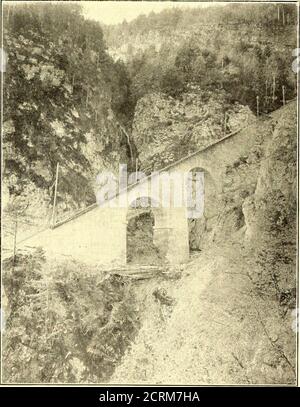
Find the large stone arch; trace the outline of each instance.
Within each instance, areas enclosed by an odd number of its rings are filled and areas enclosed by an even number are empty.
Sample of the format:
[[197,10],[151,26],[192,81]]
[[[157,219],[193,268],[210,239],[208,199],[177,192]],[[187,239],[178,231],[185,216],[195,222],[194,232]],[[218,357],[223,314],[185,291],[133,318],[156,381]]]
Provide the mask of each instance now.
[[164,223],[164,221],[167,216],[167,208],[162,208],[160,202],[150,196],[140,196],[140,192],[134,199],[132,199],[135,195],[133,192],[129,197],[126,218],[127,227],[126,230],[126,257],[127,263],[136,262],[139,256],[141,265],[145,259],[148,259],[147,264],[155,264],[165,262],[167,254],[166,252],[169,242],[169,229],[165,229],[166,233],[162,234],[160,232],[161,227]]

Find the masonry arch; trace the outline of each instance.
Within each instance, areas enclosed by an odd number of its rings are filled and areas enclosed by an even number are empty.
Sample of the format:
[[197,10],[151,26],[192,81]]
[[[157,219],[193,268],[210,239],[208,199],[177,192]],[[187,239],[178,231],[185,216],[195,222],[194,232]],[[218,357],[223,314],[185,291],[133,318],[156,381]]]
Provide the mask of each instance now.
[[126,231],[126,263],[131,264],[152,265],[162,263],[164,255],[164,242],[160,241],[157,238],[156,228],[161,222],[164,217],[163,212],[163,208],[161,208],[159,203],[152,198],[147,196],[143,196],[135,199],[129,204],[126,217],[127,226]]
[[188,173],[187,193],[191,197],[187,201],[188,227],[189,233],[189,249],[190,253],[194,251],[199,251],[204,245],[207,240],[209,240],[212,235],[213,231],[219,211],[220,206],[219,199],[220,195],[218,191],[217,186],[210,172],[205,168],[196,166],[190,169]]

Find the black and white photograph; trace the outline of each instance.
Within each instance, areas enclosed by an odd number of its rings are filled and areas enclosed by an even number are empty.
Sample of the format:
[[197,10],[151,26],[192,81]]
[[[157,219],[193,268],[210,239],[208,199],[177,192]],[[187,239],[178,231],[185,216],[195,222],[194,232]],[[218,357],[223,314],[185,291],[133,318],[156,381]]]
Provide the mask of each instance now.
[[[7,386],[24,385],[71,386],[298,386],[298,223],[298,73],[300,68],[299,27],[299,4],[295,1],[226,2],[188,1],[2,1],[1,93],[1,384]],[[131,404],[133,395],[123,399],[105,392],[98,400]]]

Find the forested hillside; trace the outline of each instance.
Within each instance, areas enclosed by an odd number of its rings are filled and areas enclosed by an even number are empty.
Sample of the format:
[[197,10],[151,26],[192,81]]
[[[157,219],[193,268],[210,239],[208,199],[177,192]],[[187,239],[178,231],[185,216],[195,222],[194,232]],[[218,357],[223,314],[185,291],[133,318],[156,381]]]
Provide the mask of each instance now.
[[67,212],[81,206],[94,202],[94,184],[97,174],[107,168],[116,170],[119,161],[127,162],[128,141],[120,123],[126,124],[123,112],[128,100],[129,85],[123,62],[114,62],[107,53],[102,31],[99,23],[84,20],[79,5],[59,4],[24,4],[20,5],[4,5],[4,46],[8,56],[7,70],[4,76],[4,132],[3,136],[4,160],[4,180],[10,196],[15,197],[21,194],[31,200],[31,204],[40,195],[37,205],[41,207],[44,202],[48,208],[53,203],[54,183],[57,163],[60,164],[59,174],[58,207],[61,212]]
[[132,120],[132,136],[140,169],[150,171],[164,166],[186,155],[247,124],[258,114],[266,114],[281,106],[286,101],[296,97],[296,77],[291,68],[293,57],[293,50],[296,46],[296,8],[292,5],[227,4],[226,6],[213,6],[206,8],[175,8],[148,15],[141,15],[130,23],[124,22],[120,25],[103,27],[104,35],[110,55],[117,61],[124,61],[131,80],[131,98],[127,113]]
[[[129,23],[125,22],[116,26],[101,26],[97,22],[85,20],[79,5],[25,4],[19,5],[6,5],[4,9],[4,45],[9,58],[4,83],[4,170],[5,192],[14,197],[20,195],[35,196],[37,206],[52,207],[56,166],[60,164],[58,196],[58,212],[62,215],[93,202],[96,175],[104,169],[116,169],[119,162],[127,162],[131,168],[138,157],[140,168],[155,168],[163,166],[204,145],[203,138],[208,142],[233,129],[225,122],[227,112],[234,111],[242,123],[240,112],[244,105],[255,113],[269,112],[282,105],[282,99],[293,99],[296,91],[296,77],[290,68],[293,58],[292,49],[296,47],[295,38],[296,9],[291,5],[229,5],[204,9],[173,9],[141,16]],[[164,112],[162,116],[154,110],[152,98]],[[157,124],[152,126],[146,111],[154,118]],[[45,208],[41,217],[50,215]],[[155,134],[159,134],[159,147],[156,139]],[[149,156],[144,145],[152,151]],[[153,93],[158,94],[153,98],[147,96]],[[208,138],[207,128],[213,134]]]
[[150,91],[160,91],[176,96],[183,92],[189,83],[199,84],[202,89],[216,90],[222,89],[226,91],[229,100],[235,100],[256,110],[256,97],[259,96],[261,109],[268,112],[282,103],[282,84],[286,87],[286,97],[290,98],[295,95],[296,82],[290,68],[293,59],[292,51],[296,46],[296,9],[294,5],[256,4],[229,4],[225,6],[213,6],[205,9],[201,8],[190,9],[174,8],[157,14],[141,15],[130,23],[124,22],[116,26],[104,26],[104,35],[111,54],[115,59],[126,60],[132,80],[133,95],[136,100]]
[[[296,302],[297,129],[296,76],[292,69],[293,51],[296,46],[297,8],[291,4],[230,4],[199,8],[176,8],[141,16],[130,22],[108,26],[85,19],[81,5],[68,2],[4,5],[4,46],[8,59],[4,80],[3,161],[2,205],[3,209],[3,286],[1,307],[5,310],[5,332],[3,338],[3,376],[6,383],[63,383],[234,384],[296,384]],[[187,263],[173,265],[160,257],[154,238],[155,229],[169,232],[167,245],[173,245],[171,227],[157,227],[151,208],[140,216],[122,215],[122,228],[114,229],[114,218],[104,214],[107,229],[98,226],[103,220],[90,215],[88,223],[81,209],[95,202],[96,174],[109,170],[117,172],[120,163],[127,163],[130,171],[137,168],[148,173],[229,136],[211,149],[220,147],[220,155],[209,158],[218,169],[213,176],[205,169],[205,210],[202,218],[188,220]],[[61,258],[54,252],[46,258],[43,249],[33,250],[33,240],[46,249],[54,233],[49,228],[52,215],[57,168],[58,172],[56,220],[67,218],[76,210],[75,220],[82,216],[81,230],[88,235],[95,224],[96,233],[91,235],[99,256],[90,266],[91,246],[88,242],[82,262],[73,261],[82,244],[82,236],[75,235],[70,222],[65,234],[53,236],[64,251]],[[109,229],[120,235],[126,248],[127,265],[106,264],[105,255],[116,247],[105,232]],[[103,245],[93,238],[101,234],[109,244]],[[237,146],[237,154],[231,159],[230,146]],[[66,253],[66,241],[72,245],[71,255]],[[41,245],[41,229],[47,237]],[[249,151],[240,148],[250,141]],[[221,150],[228,140],[233,143]]]

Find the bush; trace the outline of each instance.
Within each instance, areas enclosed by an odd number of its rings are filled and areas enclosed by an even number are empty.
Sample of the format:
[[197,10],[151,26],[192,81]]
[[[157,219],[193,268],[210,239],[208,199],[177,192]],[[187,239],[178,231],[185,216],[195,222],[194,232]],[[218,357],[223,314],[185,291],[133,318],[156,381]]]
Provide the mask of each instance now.
[[172,97],[177,97],[183,93],[186,89],[186,84],[184,78],[184,76],[175,68],[171,68],[163,75],[160,83],[160,87],[161,91]]
[[137,331],[139,326],[132,287],[123,277],[109,274],[98,269],[90,269],[86,266],[73,261],[62,264],[46,264],[41,250],[27,255],[18,255],[14,262],[11,258],[4,264],[3,283],[8,302],[6,329],[3,336],[3,361],[4,381],[17,383],[80,382],[104,382],[108,380]]

